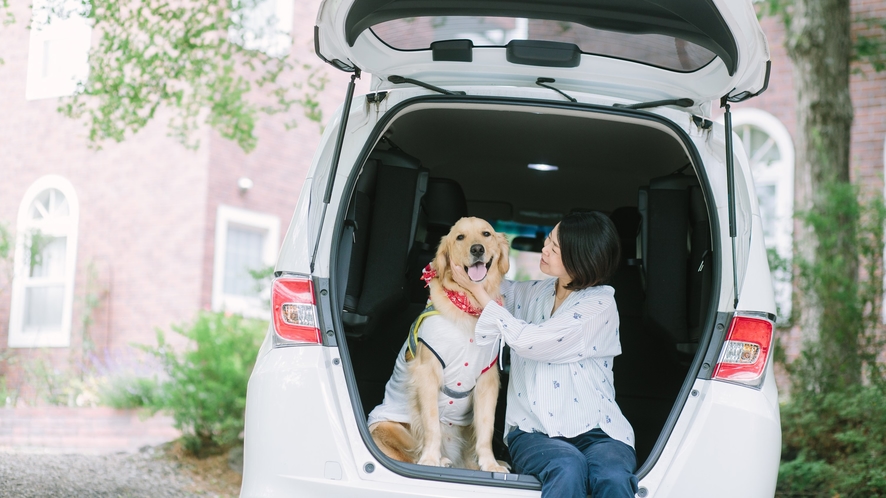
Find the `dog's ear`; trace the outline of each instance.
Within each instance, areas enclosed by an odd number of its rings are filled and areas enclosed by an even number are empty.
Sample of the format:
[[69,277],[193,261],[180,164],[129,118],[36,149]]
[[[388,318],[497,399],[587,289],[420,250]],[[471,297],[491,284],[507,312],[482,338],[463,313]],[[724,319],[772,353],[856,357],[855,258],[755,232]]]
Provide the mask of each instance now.
[[449,234],[441,238],[434,260],[433,260],[432,265],[437,272],[439,278],[442,279],[445,272],[449,271],[449,256],[450,252],[449,243]]
[[500,250],[500,255],[498,265],[501,275],[505,275],[509,270],[510,263],[509,260],[509,251],[510,247],[506,236],[502,233],[496,233],[495,236],[499,244]]

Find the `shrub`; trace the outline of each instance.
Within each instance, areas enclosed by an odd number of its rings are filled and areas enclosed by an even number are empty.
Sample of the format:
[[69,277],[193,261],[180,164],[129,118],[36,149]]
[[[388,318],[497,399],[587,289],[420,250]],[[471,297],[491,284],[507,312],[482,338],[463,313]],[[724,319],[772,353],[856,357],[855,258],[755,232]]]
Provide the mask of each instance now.
[[824,394],[810,393],[795,393],[790,401],[782,406],[781,414],[783,439],[782,463],[779,470],[778,497],[886,497],[886,395],[878,385],[852,387],[843,391]]
[[162,371],[162,366],[154,354],[147,355],[142,351],[143,347],[135,348],[120,348],[112,351],[106,350],[101,355],[89,354],[89,362],[91,366],[90,377],[95,385],[95,389],[99,404],[119,409],[151,409],[157,405],[160,394],[160,384],[159,375]]
[[160,394],[160,387],[157,380],[153,378],[123,375],[106,378],[98,387],[98,397],[101,405],[119,409],[149,408],[157,405]]
[[174,331],[190,339],[193,347],[178,356],[167,343],[161,330],[157,331],[158,348],[144,348],[159,358],[169,379],[161,385],[160,394],[155,400],[154,409],[171,412],[177,428],[182,431],[184,448],[200,456],[216,453],[238,442],[244,427],[244,414],[247,382],[268,322],[217,313],[201,312],[193,323],[187,326],[171,327]]

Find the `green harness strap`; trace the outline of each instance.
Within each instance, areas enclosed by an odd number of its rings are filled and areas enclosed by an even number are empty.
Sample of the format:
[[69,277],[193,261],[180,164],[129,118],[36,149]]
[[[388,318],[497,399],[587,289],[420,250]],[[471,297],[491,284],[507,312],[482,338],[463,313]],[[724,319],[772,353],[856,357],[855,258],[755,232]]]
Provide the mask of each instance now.
[[433,305],[429,305],[416,319],[411,326],[410,329],[407,340],[407,346],[406,359],[408,361],[416,356],[418,337],[418,333],[421,322],[427,317],[440,314],[440,312],[434,309]]

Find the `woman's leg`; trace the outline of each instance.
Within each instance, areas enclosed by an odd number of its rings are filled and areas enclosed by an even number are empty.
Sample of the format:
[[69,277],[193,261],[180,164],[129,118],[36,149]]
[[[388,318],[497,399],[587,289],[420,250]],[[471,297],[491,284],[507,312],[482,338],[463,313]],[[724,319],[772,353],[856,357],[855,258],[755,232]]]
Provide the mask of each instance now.
[[516,429],[507,436],[508,446],[515,472],[535,476],[542,482],[542,498],[587,498],[588,466],[585,455],[574,446],[560,438],[551,438],[543,433],[527,433]]
[[634,472],[636,468],[636,455],[634,449],[626,444],[611,438],[600,429],[596,429],[568,440],[586,456],[589,478],[588,487],[593,498],[633,498],[638,488],[638,482]]

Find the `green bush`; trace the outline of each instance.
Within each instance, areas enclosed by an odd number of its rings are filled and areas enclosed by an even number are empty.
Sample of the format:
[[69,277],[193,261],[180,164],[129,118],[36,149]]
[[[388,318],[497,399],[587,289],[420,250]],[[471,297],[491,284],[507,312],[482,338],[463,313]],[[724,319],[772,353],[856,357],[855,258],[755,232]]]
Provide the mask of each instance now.
[[244,414],[247,382],[268,323],[219,313],[201,312],[192,324],[171,328],[192,341],[192,347],[179,356],[168,344],[162,331],[157,331],[158,348],[144,348],[160,360],[168,377],[161,385],[159,394],[154,401],[154,409],[170,412],[175,420],[175,426],[183,433],[183,443],[186,449],[200,456],[219,452],[238,442],[244,427]]
[[148,408],[157,406],[160,393],[160,386],[157,380],[153,378],[130,375],[118,375],[108,378],[99,384],[98,391],[98,397],[101,405],[121,409]]
[[843,391],[824,394],[808,393],[795,393],[790,401],[781,407],[783,442],[782,461],[779,471],[777,497],[886,497],[886,395],[880,387],[874,386],[857,386]]

